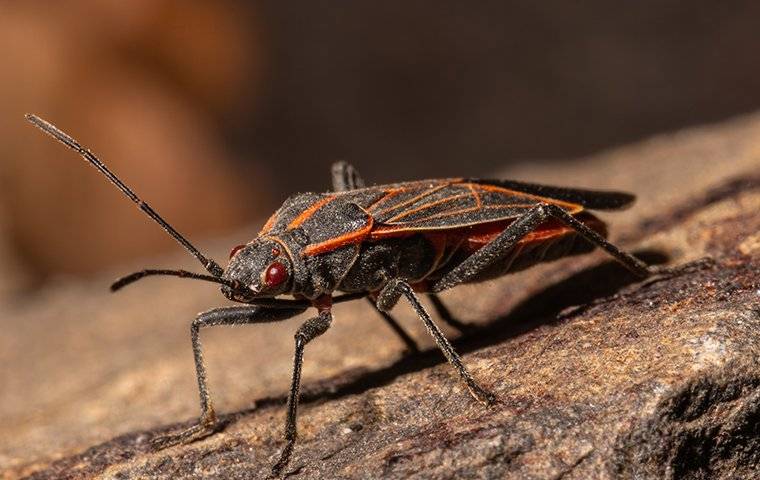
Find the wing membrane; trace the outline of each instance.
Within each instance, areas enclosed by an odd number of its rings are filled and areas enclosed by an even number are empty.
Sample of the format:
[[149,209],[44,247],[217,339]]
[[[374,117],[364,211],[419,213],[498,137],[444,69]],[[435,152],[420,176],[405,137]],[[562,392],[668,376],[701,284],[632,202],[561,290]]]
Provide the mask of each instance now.
[[466,181],[478,184],[496,186],[510,190],[576,204],[591,210],[615,210],[627,208],[635,201],[635,196],[626,192],[592,190],[551,186],[508,180],[486,180],[470,179]]
[[394,231],[410,229],[423,230],[456,228],[483,223],[516,218],[541,202],[556,203],[574,214],[584,209],[579,205],[519,192],[488,184],[481,184],[459,180],[449,180],[435,183],[409,186],[402,185],[395,189],[391,188],[385,190],[386,194],[366,209],[378,224],[394,227]]

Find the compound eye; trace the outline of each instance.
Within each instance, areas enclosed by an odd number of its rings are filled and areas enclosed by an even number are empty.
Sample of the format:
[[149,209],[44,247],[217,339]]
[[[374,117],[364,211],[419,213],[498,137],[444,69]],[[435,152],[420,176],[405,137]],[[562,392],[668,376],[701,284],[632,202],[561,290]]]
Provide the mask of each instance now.
[[230,252],[229,258],[231,259],[231,258],[235,256],[236,253],[245,247],[245,245],[237,245],[239,246],[235,246]]
[[288,278],[288,274],[287,267],[283,264],[281,262],[275,261],[267,267],[264,276],[264,282],[268,288],[272,288],[277,286],[283,283]]

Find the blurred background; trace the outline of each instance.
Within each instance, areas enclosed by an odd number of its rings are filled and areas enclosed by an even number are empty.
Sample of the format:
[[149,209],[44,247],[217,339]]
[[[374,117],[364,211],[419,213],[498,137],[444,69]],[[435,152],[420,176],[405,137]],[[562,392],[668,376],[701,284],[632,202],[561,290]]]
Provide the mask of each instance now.
[[40,134],[22,119],[25,112],[39,113],[85,143],[182,232],[195,241],[250,226],[250,238],[260,222],[292,192],[328,189],[330,163],[348,159],[370,183],[453,175],[486,176],[512,162],[560,162],[666,130],[715,121],[757,109],[760,104],[759,2],[661,1],[634,2],[501,1],[472,3],[444,0],[314,2],[308,1],[84,0],[0,2],[0,156],[0,266],[13,292],[30,291],[55,277],[88,274],[139,257],[179,248],[72,152]]

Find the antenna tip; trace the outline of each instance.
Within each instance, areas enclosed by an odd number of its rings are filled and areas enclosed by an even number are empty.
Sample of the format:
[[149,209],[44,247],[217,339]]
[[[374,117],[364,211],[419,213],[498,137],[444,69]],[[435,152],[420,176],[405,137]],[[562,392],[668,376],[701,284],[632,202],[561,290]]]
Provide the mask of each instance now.
[[24,116],[26,120],[38,128],[44,131],[50,135],[56,128],[51,124],[37,115],[36,114],[26,113]]
[[115,292],[132,283],[142,278],[146,275],[144,271],[140,271],[122,277],[113,282],[110,287],[110,292]]

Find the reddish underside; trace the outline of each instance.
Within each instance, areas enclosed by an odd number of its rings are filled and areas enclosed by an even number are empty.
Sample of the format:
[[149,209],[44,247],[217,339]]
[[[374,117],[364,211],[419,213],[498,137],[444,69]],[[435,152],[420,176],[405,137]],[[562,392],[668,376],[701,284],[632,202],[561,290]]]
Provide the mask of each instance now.
[[[429,239],[436,249],[438,254],[442,254],[445,249],[454,245],[468,253],[473,253],[491,241],[515,220],[510,219],[503,221],[492,222],[463,227],[423,231],[407,228],[401,228],[394,226],[374,226],[371,221],[363,227],[325,242],[307,247],[303,253],[307,255],[313,255],[336,249],[347,244],[365,241],[378,241],[383,239],[405,237],[422,233]],[[523,246],[556,239],[559,237],[573,233],[573,229],[554,219],[549,219],[519,240],[519,244]],[[605,224],[600,220],[588,212],[582,212],[575,217],[589,227],[602,235],[606,236]]]
[[[411,229],[399,229],[395,227],[381,227],[373,229],[369,236],[368,240],[375,241],[387,238],[395,238],[408,236],[422,232],[437,248],[443,248],[447,245],[461,244],[460,248],[469,253],[473,253],[494,239],[508,227],[514,220],[506,220],[444,230],[419,231]],[[519,244],[524,245],[539,243],[573,233],[573,229],[554,219],[549,219],[519,240]],[[605,224],[590,213],[583,212],[575,217],[601,235],[606,236]]]
[[[462,247],[469,252],[474,252],[491,241],[502,232],[513,220],[503,221],[469,227],[460,232],[454,231],[448,234],[448,240],[455,240],[461,237],[465,242]],[[551,218],[524,236],[518,243],[522,245],[541,243],[545,241],[567,235],[576,231],[557,220]],[[603,222],[589,213],[584,212],[576,216],[576,218],[601,235],[606,237],[606,229]]]
[[[515,220],[510,220],[494,222],[448,230],[439,230],[423,232],[425,236],[433,245],[438,255],[443,255],[446,248],[454,246],[469,254],[473,253],[490,242]],[[573,229],[554,219],[549,219],[518,241],[518,246],[524,247],[558,239],[563,236],[576,233]],[[409,236],[420,232],[412,230],[404,230],[380,227],[373,230],[369,237],[374,240],[385,238]],[[607,233],[605,224],[599,219],[587,212],[582,212],[574,217],[605,238]],[[417,292],[427,292],[427,283],[423,281],[412,286]]]

